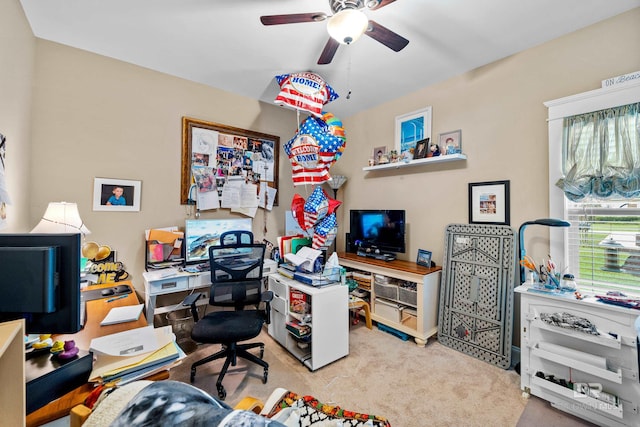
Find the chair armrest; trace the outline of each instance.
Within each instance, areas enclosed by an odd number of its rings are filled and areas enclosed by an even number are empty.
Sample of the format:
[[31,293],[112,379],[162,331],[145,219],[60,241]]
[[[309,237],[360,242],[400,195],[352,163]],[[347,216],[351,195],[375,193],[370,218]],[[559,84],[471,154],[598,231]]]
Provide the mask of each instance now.
[[261,302],[271,302],[273,299],[274,295],[272,291],[266,291],[262,293],[261,298]]
[[201,292],[196,292],[189,295],[183,300],[182,305],[183,306],[190,306],[190,310],[194,320],[196,323],[199,319],[196,303],[199,298],[203,295]]
[[270,303],[273,299],[274,295],[272,291],[266,291],[261,294],[261,302],[265,302],[265,322],[266,324],[270,324],[270,314],[271,312]]

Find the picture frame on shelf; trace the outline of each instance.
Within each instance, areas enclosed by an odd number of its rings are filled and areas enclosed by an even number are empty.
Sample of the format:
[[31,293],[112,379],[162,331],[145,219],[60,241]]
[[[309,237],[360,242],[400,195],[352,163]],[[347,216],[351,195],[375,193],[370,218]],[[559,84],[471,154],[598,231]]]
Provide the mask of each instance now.
[[374,148],[372,155],[373,157],[373,161],[374,165],[384,164],[389,163],[389,160],[387,154],[387,147],[385,146],[380,146],[382,147],[378,147]]
[[413,159],[422,159],[427,157],[427,154],[429,150],[429,146],[430,138],[426,138],[416,142],[416,145],[413,154]]
[[422,249],[418,249],[418,251],[416,263],[419,265],[424,266],[430,268],[431,266],[432,252],[427,250]]
[[443,155],[458,154],[462,153],[461,130],[449,131],[451,132],[441,133],[439,136],[439,144],[442,156]]
[[93,211],[140,211],[141,187],[141,181],[106,178],[94,178],[94,186]]
[[396,117],[395,122],[395,148],[401,157],[405,151],[415,150],[417,142],[426,139],[431,139],[432,119],[432,107],[429,106],[422,109]]
[[494,181],[471,183],[468,184],[468,195],[469,223],[474,224],[510,225],[510,181],[506,180],[504,181]]

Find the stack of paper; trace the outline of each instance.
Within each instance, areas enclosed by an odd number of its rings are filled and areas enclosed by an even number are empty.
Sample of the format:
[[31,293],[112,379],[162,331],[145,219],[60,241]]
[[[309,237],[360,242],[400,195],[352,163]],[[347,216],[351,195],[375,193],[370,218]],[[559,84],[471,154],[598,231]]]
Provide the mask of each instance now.
[[152,374],[168,369],[187,356],[175,343],[175,338],[170,326],[154,329],[151,325],[93,339],[90,347],[94,354],[95,359],[89,381],[96,382],[107,382],[116,381],[122,384],[146,377]]

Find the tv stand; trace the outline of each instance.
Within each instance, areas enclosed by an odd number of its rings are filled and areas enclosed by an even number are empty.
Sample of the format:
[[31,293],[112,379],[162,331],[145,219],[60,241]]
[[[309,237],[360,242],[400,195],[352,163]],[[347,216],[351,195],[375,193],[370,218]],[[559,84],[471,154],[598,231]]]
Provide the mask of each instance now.
[[367,252],[363,250],[359,249],[357,252],[358,256],[371,258],[384,261],[392,261],[396,259],[396,255],[391,253],[377,252]]

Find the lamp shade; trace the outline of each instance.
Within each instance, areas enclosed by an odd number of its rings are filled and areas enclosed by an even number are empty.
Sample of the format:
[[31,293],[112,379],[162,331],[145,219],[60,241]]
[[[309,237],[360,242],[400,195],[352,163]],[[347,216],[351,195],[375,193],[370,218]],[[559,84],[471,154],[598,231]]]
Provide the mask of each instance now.
[[331,188],[335,190],[339,189],[346,181],[348,177],[341,175],[332,175],[331,179],[327,181],[327,183],[330,187]]
[[364,13],[356,9],[345,9],[338,12],[329,18],[327,25],[327,29],[330,36],[341,44],[349,44],[357,40],[366,30],[368,26],[368,19]]
[[90,234],[90,230],[85,226],[80,216],[76,203],[58,202],[50,202],[41,220],[31,231],[33,233],[80,233],[84,235]]

